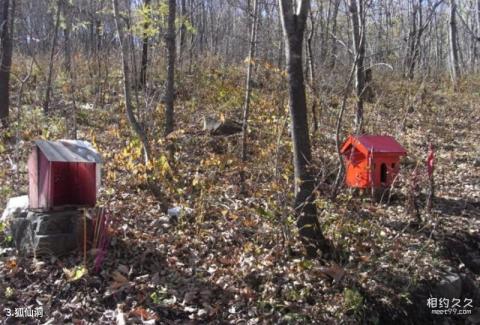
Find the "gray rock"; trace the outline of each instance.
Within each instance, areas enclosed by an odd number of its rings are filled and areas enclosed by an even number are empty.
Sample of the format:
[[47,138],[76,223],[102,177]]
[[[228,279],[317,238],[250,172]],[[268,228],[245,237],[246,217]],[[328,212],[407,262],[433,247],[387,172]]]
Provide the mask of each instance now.
[[34,235],[33,248],[37,256],[44,255],[52,255],[59,256],[67,254],[74,250],[78,247],[77,242],[77,238],[71,234],[52,234],[48,235]]
[[221,124],[221,121],[213,117],[209,116],[204,116],[203,121],[203,130],[205,131],[212,132],[219,128]]
[[172,217],[170,216],[162,216],[158,218],[158,223],[162,225],[167,224],[168,224],[173,221],[171,219]]
[[167,214],[167,218],[169,219],[169,223],[173,225],[175,225],[180,220],[193,215],[194,210],[190,208],[183,206],[179,205],[181,206],[176,206],[168,209]]
[[65,211],[47,212],[29,212],[27,217],[32,223],[34,230],[37,235],[44,235],[66,233],[73,233],[75,230],[76,220],[81,218],[81,213],[77,210],[63,210]]
[[82,238],[83,230],[82,213],[78,210],[65,210],[61,211],[41,212],[28,212],[27,216],[15,218],[11,223],[11,229],[16,248],[22,254],[27,254],[46,255],[51,254],[57,256],[64,255],[77,248],[80,238]]
[[462,293],[462,280],[459,274],[453,273],[447,273],[441,280],[438,285],[434,288],[434,292],[437,297],[442,298],[447,298],[451,299],[456,298],[460,298]]
[[193,209],[187,207],[181,206],[176,206],[169,209],[168,209],[167,213],[168,217],[172,218],[177,219],[183,216],[191,215],[193,213]]
[[209,132],[213,135],[231,135],[242,131],[242,124],[237,121],[229,119],[220,120],[210,116],[204,116],[203,130]]
[[29,202],[27,194],[22,196],[13,197],[8,200],[7,205],[0,218],[0,222],[8,222],[12,220],[17,217],[23,216],[24,218],[27,211]]

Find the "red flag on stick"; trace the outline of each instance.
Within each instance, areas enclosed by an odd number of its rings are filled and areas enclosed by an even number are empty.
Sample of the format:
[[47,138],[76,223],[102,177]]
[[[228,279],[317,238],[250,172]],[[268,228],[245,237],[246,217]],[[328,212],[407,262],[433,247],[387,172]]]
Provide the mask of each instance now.
[[430,178],[432,177],[434,169],[434,163],[435,157],[434,148],[432,143],[430,143],[426,163],[427,167],[427,171]]

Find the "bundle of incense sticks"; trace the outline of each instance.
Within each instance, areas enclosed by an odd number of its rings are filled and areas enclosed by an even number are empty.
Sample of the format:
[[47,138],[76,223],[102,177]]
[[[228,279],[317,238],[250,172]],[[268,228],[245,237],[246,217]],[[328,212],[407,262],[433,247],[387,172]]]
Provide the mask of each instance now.
[[110,214],[106,211],[104,207],[100,207],[102,208],[96,209],[96,213],[94,223],[94,235],[93,240],[92,247],[96,252],[94,263],[94,272],[98,273],[104,261],[107,254],[108,245],[110,240],[108,232],[108,228],[110,223]]

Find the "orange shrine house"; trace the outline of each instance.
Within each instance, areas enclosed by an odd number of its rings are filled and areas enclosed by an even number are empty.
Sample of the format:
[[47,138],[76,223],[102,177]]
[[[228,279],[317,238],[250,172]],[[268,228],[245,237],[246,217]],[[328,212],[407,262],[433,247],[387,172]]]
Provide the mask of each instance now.
[[385,188],[391,186],[398,173],[399,169],[400,158],[408,153],[392,136],[374,135],[366,135],[356,136],[350,135],[342,146],[340,151],[345,160],[346,168],[346,182],[347,186],[357,188]]

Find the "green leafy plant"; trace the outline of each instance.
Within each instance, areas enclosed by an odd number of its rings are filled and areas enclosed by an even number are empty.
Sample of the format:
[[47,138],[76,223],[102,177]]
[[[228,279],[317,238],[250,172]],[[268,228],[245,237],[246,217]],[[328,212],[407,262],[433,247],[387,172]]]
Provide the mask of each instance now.
[[173,296],[169,295],[167,287],[161,287],[160,290],[154,291],[151,295],[150,293],[150,298],[154,304],[162,306],[168,306],[172,305],[176,302],[176,298]]
[[362,295],[355,288],[349,289],[351,288],[345,288],[343,292],[344,300],[344,307],[347,312],[350,312],[356,315],[360,313],[361,313],[364,303],[363,305],[364,300]]

